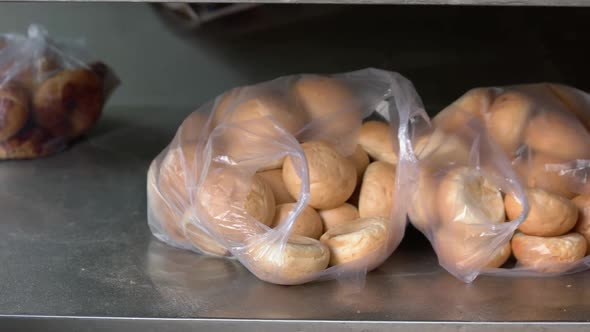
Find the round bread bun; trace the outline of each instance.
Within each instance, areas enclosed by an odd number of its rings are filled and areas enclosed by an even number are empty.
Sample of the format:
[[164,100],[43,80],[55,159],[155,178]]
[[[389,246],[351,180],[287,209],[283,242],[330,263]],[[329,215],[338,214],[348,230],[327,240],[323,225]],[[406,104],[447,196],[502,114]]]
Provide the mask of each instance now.
[[209,114],[203,112],[195,111],[188,115],[183,122],[177,131],[176,135],[180,143],[181,144],[192,143],[196,143],[196,141],[203,138],[203,136],[208,135],[210,132],[208,125]]
[[288,203],[293,203],[297,200],[291,196],[287,189],[283,180],[282,173],[282,169],[276,169],[259,172],[257,173],[270,187],[273,193],[277,205]]
[[567,160],[582,159],[586,159],[590,158],[590,135],[577,119],[569,114],[547,111],[536,115],[530,120],[525,133],[525,141],[533,150]]
[[370,162],[368,154],[366,153],[360,145],[357,145],[353,154],[348,157],[354,164],[356,168],[357,174],[357,184],[361,182],[364,173],[366,169]]
[[80,136],[90,129],[97,121],[102,111],[103,101],[103,91],[102,80],[94,71],[87,69],[76,69],[74,70],[64,70],[41,83],[35,92],[33,98],[33,110],[36,123],[50,131],[53,135],[74,138]]
[[573,113],[582,123],[588,131],[590,129],[590,99],[587,94],[577,89],[559,84],[547,84],[548,89],[565,105],[566,109]]
[[457,167],[448,172],[441,181],[437,195],[438,206],[440,221],[445,224],[455,223],[472,224],[498,224],[505,221],[504,205],[501,193],[487,178],[483,176],[475,169],[466,167]]
[[[356,169],[353,163],[348,159],[342,156],[328,143],[321,141],[310,141],[301,145],[306,158],[309,172],[310,190],[309,205],[317,209],[327,209],[336,207],[342,205],[351,195],[355,189],[357,176]],[[283,179],[288,191],[292,197],[299,197],[301,186],[301,180],[298,176],[290,157],[286,157],[283,169]]]
[[540,272],[551,273],[565,272],[569,267],[569,263],[573,263],[581,259],[585,256],[587,249],[587,243],[584,237],[577,233],[572,232],[564,235],[553,237],[542,237],[527,235],[523,233],[518,233],[513,236],[511,243],[513,252],[519,264],[525,267],[532,268]]
[[364,150],[375,160],[387,162],[395,165],[398,161],[397,153],[394,147],[393,137],[391,135],[391,129],[388,123],[377,121],[367,121],[362,125],[359,136],[359,143]]
[[438,226],[439,219],[437,202],[439,184],[439,180],[435,175],[435,171],[432,171],[429,167],[424,167],[419,170],[418,179],[415,190],[411,196],[411,200],[408,207],[408,216],[412,225],[425,234],[427,234],[435,230]]
[[513,163],[517,172],[526,183],[528,187],[539,188],[544,190],[570,199],[576,196],[576,193],[573,191],[576,187],[573,179],[567,176],[560,176],[559,172],[546,169],[547,166],[551,165],[560,164],[567,161],[542,153],[533,153],[532,156],[518,160]]
[[581,195],[576,197],[572,200],[578,209],[578,220],[574,229],[574,231],[582,235],[586,239],[588,246],[588,250],[587,254],[590,254],[590,195]]
[[359,213],[361,218],[376,217],[380,217],[389,218],[392,212],[395,198],[395,187],[396,171],[395,166],[385,162],[377,161],[369,165],[364,175],[361,187],[359,201]]
[[[323,228],[322,221],[318,213],[312,208],[306,205],[295,221],[290,231],[290,235],[298,235],[316,239],[319,239],[323,232]],[[288,216],[295,207],[297,203],[289,203],[285,204],[277,205],[273,221],[270,227],[275,228],[284,222]]]
[[308,75],[310,76],[304,76],[297,80],[293,85],[293,90],[294,94],[303,107],[307,114],[310,121],[312,122],[324,119],[332,114],[338,113],[339,121],[345,121],[347,117],[345,114],[350,113],[355,119],[358,115],[358,105],[351,91],[341,82],[336,79],[328,77]]
[[[370,255],[377,250],[385,249],[388,241],[388,223],[387,219],[379,217],[372,217],[359,219],[347,224],[340,225],[329,230],[321,236],[320,241],[328,247],[330,251],[330,265],[332,266],[346,263],[354,261]],[[377,266],[373,264],[369,264],[368,272]]]
[[197,148],[196,144],[192,143],[185,143],[178,146],[170,146],[160,164],[158,182],[159,189],[163,197],[183,213],[187,209],[191,202],[190,191],[195,188],[200,172],[200,164],[196,163],[195,156]]
[[[537,188],[527,188],[526,193],[529,203],[530,210],[524,222],[519,225],[519,230],[528,235],[535,236],[544,236],[549,237],[563,235],[570,231],[576,224],[578,217],[578,210],[575,204],[568,199],[545,191]],[[511,219],[516,219],[522,212],[522,208],[520,204],[512,194],[507,194],[505,198],[505,207],[507,216]]]
[[56,138],[51,135],[45,130],[41,128],[31,128],[29,129],[25,129],[6,141],[0,143],[0,160],[5,159],[32,159],[47,156],[62,150],[66,147],[63,138]]
[[428,134],[416,138],[414,145],[414,150],[419,160],[428,167],[433,169],[440,167],[451,165],[468,165],[470,154],[470,148],[460,137],[452,133],[448,133],[443,130],[437,128]]
[[186,211],[182,219],[182,228],[185,237],[191,245],[202,253],[214,256],[231,256],[231,252],[219,242],[203,230],[196,226],[192,221],[191,215],[193,208],[186,209]]
[[6,84],[0,88],[0,141],[4,141],[16,135],[26,124],[29,114],[28,98],[24,90],[12,84]]
[[38,85],[54,72],[58,71],[60,69],[55,57],[46,54],[32,59],[31,63],[18,73],[14,78],[18,82],[29,91],[34,91]]
[[294,235],[288,238],[287,243],[262,241],[256,237],[252,238],[249,242],[248,255],[244,256],[248,267],[256,276],[262,280],[276,284],[289,285],[301,284],[307,282],[315,274],[323,270],[327,267],[330,260],[330,252],[328,248],[317,240],[300,236]]
[[463,131],[470,120],[474,118],[481,118],[481,115],[487,111],[493,101],[494,93],[492,89],[486,88],[477,88],[469,91],[462,96],[435,116],[432,121],[435,127],[450,133],[459,133]]
[[357,208],[350,204],[346,203],[336,208],[322,210],[318,211],[319,214],[323,222],[324,231],[328,231],[331,229],[340,225],[347,224],[351,222],[360,218],[359,212]]
[[450,269],[457,269],[463,271],[475,271],[485,268],[497,268],[503,265],[507,261],[511,254],[511,248],[509,242],[490,252],[489,246],[493,239],[489,236],[482,235],[488,231],[485,225],[468,224],[453,224],[444,226],[434,233],[434,239],[433,244],[436,250],[437,255],[442,265]]
[[519,147],[523,144],[525,128],[527,127],[528,121],[533,109],[533,101],[525,95],[515,91],[508,91],[497,96],[490,108],[488,113],[485,114],[485,121],[487,130],[492,139],[499,144],[503,151],[509,156],[513,156]]

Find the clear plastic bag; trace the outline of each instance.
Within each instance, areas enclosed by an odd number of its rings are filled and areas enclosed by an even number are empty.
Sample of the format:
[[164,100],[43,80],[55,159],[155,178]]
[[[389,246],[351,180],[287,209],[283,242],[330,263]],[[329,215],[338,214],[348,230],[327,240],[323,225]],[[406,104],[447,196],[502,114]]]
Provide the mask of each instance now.
[[[231,90],[193,112],[179,128],[171,144],[153,161],[148,174],[148,223],[154,235],[168,244],[206,254],[236,258],[260,279],[277,284],[298,284],[325,278],[360,278],[383,262],[397,247],[403,236],[406,224],[406,206],[387,201],[391,207],[383,217],[366,218],[361,222],[340,227],[342,233],[332,232],[334,242],[356,240],[356,251],[347,244],[337,252],[332,248],[317,239],[317,229],[302,230],[298,217],[313,219],[310,204],[318,209],[331,208],[347,199],[353,201],[357,169],[343,166],[352,164],[339,158],[355,158],[363,119],[371,116],[391,123],[385,140],[396,146],[401,109],[407,113],[424,112],[419,99],[411,83],[399,74],[373,69],[359,71],[330,76],[298,75],[279,78],[271,81]],[[281,194],[260,172],[279,169],[283,164],[282,177],[292,196]],[[393,172],[382,180],[395,186],[395,195],[406,196],[400,177],[395,177],[395,166],[383,166]],[[397,164],[397,173],[410,164],[401,158]],[[338,213],[332,212],[323,214],[323,218]],[[285,204],[274,207],[277,201]]]
[[62,43],[52,40],[41,26],[30,25],[27,35],[9,34],[0,35],[0,159],[27,159],[45,156],[59,151],[65,148],[69,142],[78,138],[87,132],[99,119],[103,106],[111,93],[119,83],[118,79],[105,64],[92,60],[79,43],[70,42]]
[[[590,213],[590,188],[586,176],[590,147],[589,121],[590,117],[590,96],[578,90],[555,84],[532,84],[495,88],[480,88],[471,90],[433,118],[432,127],[416,125],[416,130],[431,133],[431,137],[446,137],[431,140],[425,149],[412,151],[418,167],[413,182],[416,193],[409,212],[410,221],[429,238],[443,267],[462,280],[470,282],[480,274],[511,276],[546,276],[577,272],[589,268]],[[419,134],[411,143],[420,146]],[[429,152],[438,145],[442,152]]]

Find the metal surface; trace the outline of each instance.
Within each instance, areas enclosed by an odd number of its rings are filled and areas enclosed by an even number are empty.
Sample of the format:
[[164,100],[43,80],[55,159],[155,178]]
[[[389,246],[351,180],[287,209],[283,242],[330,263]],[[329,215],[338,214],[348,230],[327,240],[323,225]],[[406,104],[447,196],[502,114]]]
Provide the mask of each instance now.
[[500,331],[515,328],[525,331],[589,331],[590,273],[547,279],[515,279],[483,277],[468,285],[461,283],[439,268],[427,242],[414,231],[410,231],[402,246],[384,266],[369,274],[363,289],[347,281],[324,282],[292,287],[276,286],[259,281],[235,261],[204,257],[166,246],[151,236],[146,224],[145,176],[150,161],[166,144],[186,112],[174,112],[170,110],[125,108],[109,111],[91,137],[62,154],[42,160],[0,163],[0,209],[2,216],[0,227],[0,331],[181,331],[199,328],[210,331],[336,331],[363,330],[386,331],[454,331],[464,328],[476,331]]

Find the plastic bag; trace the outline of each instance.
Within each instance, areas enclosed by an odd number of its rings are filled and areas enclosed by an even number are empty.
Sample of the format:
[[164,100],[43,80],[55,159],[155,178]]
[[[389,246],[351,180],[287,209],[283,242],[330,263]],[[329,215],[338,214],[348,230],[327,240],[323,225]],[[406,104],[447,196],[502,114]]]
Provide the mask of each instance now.
[[[424,112],[419,99],[411,83],[398,74],[374,69],[368,69],[333,76],[301,75],[283,77],[267,82],[231,90],[193,112],[179,128],[171,144],[153,161],[148,174],[148,224],[154,235],[168,244],[206,254],[236,258],[260,279],[277,284],[299,284],[314,280],[337,277],[362,279],[366,272],[380,265],[397,247],[403,236],[406,223],[405,205],[393,204],[393,198],[380,202],[390,207],[383,216],[364,218],[361,222],[332,227],[329,223],[309,226],[330,219],[338,223],[338,217],[354,212],[355,208],[343,201],[353,202],[359,194],[352,193],[362,175],[353,160],[363,153],[358,146],[363,118],[372,117],[391,122],[384,141],[388,142],[393,154],[397,154],[398,126],[402,108],[407,113]],[[390,183],[398,198],[406,195],[403,184],[395,174],[406,167],[407,161],[400,159],[396,166],[385,163],[369,166],[374,174],[386,174],[380,182]],[[275,182],[268,179],[284,165]],[[325,234],[318,240],[323,228],[328,228],[330,235]],[[277,185],[282,178],[287,190]],[[310,206],[317,208],[321,217],[314,210]]]
[[27,36],[12,34],[0,35],[0,159],[25,159],[45,156],[59,151],[65,148],[69,142],[83,135],[98,121],[104,104],[119,82],[110,69],[101,62],[92,61],[78,43],[59,43],[49,38],[47,32],[38,25],[30,25]]
[[410,221],[428,237],[437,253],[441,265],[457,277],[467,282],[474,280],[478,274],[543,276],[577,272],[589,268],[590,214],[590,185],[587,180],[587,167],[590,156],[590,97],[577,89],[554,84],[532,84],[497,88],[480,88],[471,90],[437,115],[428,131],[441,133],[445,138],[440,146],[451,145],[446,153],[415,151],[419,170],[415,176],[414,186],[417,192],[409,213]]

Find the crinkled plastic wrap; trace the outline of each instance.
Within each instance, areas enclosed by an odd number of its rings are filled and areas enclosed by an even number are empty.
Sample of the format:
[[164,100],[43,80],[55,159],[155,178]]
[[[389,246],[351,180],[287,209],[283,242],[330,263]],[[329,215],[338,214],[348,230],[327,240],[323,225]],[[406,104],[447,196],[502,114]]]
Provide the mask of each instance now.
[[104,104],[119,82],[110,69],[102,63],[91,59],[78,43],[60,43],[51,39],[42,27],[32,24],[28,30],[28,35],[8,34],[0,35],[0,159],[27,159],[45,156],[59,151],[65,148],[69,142],[78,138],[88,131],[99,119]]
[[[413,176],[414,197],[409,213],[410,221],[429,238],[443,267],[462,280],[470,282],[480,274],[511,276],[549,276],[581,271],[589,267],[590,215],[590,185],[587,176],[590,153],[590,96],[576,89],[556,84],[531,84],[496,88],[480,88],[471,90],[434,117],[431,126],[416,123],[412,154],[416,159],[417,169]],[[430,134],[430,140],[421,139],[422,132]],[[428,141],[424,148],[421,140]]]
[[[391,130],[388,139],[397,146],[400,110],[408,114],[423,111],[420,101],[411,83],[399,74],[373,69],[367,69],[338,75],[294,75],[229,91],[201,107],[184,120],[171,143],[153,162],[149,170],[147,183],[148,203],[148,223],[154,235],[168,244],[200,253],[237,259],[260,279],[277,284],[298,284],[325,278],[360,278],[386,260],[402,240],[406,223],[406,213],[404,204],[393,204],[386,218],[373,218],[362,223],[363,235],[355,238],[365,249],[346,258],[346,262],[335,264],[326,245],[314,238],[292,234],[296,218],[306,213],[310,199],[310,186],[320,186],[318,182],[311,183],[307,161],[301,143],[315,142],[318,151],[330,146],[346,159],[355,152],[363,119],[370,116],[391,122]],[[262,171],[280,168],[288,159],[299,180],[298,195],[280,223],[270,226],[279,196],[269,194],[268,182],[259,175]],[[407,196],[402,183],[397,177],[383,180],[394,182],[397,197]],[[398,172],[411,164],[400,158],[396,168]],[[327,179],[343,170],[336,164],[334,171],[324,175]],[[322,194],[321,199],[339,195],[339,190]],[[357,235],[353,226],[351,232],[353,238]]]

